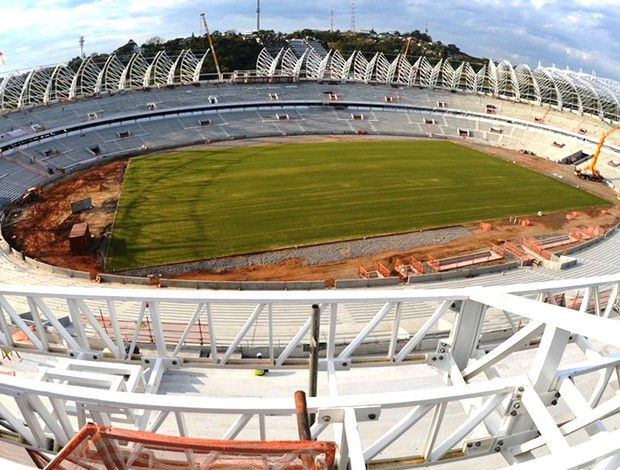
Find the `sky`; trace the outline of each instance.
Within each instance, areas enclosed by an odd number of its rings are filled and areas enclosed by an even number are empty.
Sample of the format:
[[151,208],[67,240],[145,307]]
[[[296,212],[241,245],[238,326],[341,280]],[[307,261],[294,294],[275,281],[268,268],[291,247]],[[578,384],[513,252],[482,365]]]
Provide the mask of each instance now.
[[[534,68],[540,64],[590,73],[620,81],[620,35],[616,33],[620,23],[620,0],[355,0],[355,30],[396,31],[428,30],[433,39],[448,44],[453,43],[470,55],[496,60],[507,60],[514,64],[527,64]],[[210,31],[252,31],[256,25],[256,0],[0,0],[0,51],[4,53],[6,64],[0,63],[0,77],[12,70],[26,70],[36,66],[54,65],[76,57],[80,54],[79,37],[84,36],[84,53],[108,53],[132,39],[140,45],[156,36],[165,40],[204,33],[199,13],[206,13]],[[306,28],[325,30],[350,30],[353,22],[352,0],[316,0],[308,2],[285,0],[261,0],[261,29],[290,32]]]

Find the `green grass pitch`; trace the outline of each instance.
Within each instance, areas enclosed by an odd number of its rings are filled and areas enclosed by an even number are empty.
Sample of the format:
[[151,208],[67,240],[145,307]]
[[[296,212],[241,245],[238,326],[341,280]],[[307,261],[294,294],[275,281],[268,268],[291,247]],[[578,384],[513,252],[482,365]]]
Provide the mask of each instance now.
[[108,270],[113,271],[304,245],[432,228],[482,220],[585,207],[607,205],[605,201],[561,182],[510,163],[450,142],[408,140],[274,145],[172,153],[133,159],[128,167],[115,221],[107,264]]

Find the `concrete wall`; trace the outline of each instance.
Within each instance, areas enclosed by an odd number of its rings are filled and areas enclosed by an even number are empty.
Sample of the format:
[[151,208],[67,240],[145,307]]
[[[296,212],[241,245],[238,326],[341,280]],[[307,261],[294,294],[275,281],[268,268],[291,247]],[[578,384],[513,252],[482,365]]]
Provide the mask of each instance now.
[[408,280],[408,284],[412,284],[451,279],[469,277],[475,277],[480,275],[501,272],[519,268],[519,262],[512,262],[498,265],[466,269],[419,275],[415,276],[409,276]]
[[263,281],[265,282],[231,281],[200,281],[171,279],[161,278],[159,284],[162,287],[200,289],[225,290],[310,290],[325,289],[325,281],[293,281],[273,282]]
[[610,229],[603,235],[581,243],[576,246],[563,251],[555,253],[557,256],[574,254],[584,250],[585,249],[595,245],[603,241],[610,236],[612,236],[620,227],[620,222]]
[[35,269],[45,271],[53,274],[60,275],[71,278],[75,278],[88,280],[92,279],[90,273],[66,268],[59,267],[47,264],[31,258],[27,257],[20,252],[7,245],[6,253],[11,256],[21,261],[28,266]]
[[137,277],[125,276],[99,273],[96,277],[96,282],[105,283],[117,283],[121,284],[144,285],[151,285],[151,279],[144,277],[143,278]]
[[389,277],[387,278],[357,279],[343,279],[335,281],[335,288],[355,288],[378,287],[382,287],[395,286],[400,284],[400,277]]

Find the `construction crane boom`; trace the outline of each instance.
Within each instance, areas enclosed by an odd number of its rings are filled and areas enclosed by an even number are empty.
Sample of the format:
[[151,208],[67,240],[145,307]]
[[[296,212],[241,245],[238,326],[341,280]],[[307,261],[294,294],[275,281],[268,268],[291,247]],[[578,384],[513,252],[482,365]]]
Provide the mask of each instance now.
[[221,72],[220,68],[215,49],[213,43],[211,35],[209,31],[205,13],[201,13],[200,15],[202,19],[203,25],[209,42],[209,46],[211,50],[219,82],[223,80],[223,76]]
[[[408,37],[406,41],[406,45],[403,53],[401,57],[401,61],[402,59],[403,61],[407,59],[407,55],[412,41],[413,39],[412,37]],[[399,63],[397,81],[400,81],[401,76],[402,68]]]
[[404,52],[403,54],[404,58],[406,58],[411,45],[411,43],[413,39],[412,37],[408,37],[407,40]]
[[597,161],[605,141],[608,137],[616,131],[620,129],[620,123],[613,128],[608,130],[603,133],[595,151],[589,164],[585,168],[581,169],[576,169],[575,173],[579,178],[595,181],[603,181],[603,178],[600,174],[596,168]]

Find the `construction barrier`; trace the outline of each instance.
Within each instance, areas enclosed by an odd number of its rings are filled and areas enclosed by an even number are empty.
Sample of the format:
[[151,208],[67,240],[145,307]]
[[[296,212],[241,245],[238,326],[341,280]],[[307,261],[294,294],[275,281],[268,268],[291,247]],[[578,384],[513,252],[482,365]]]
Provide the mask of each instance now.
[[453,257],[439,260],[430,255],[428,257],[428,264],[433,271],[437,272],[455,269],[482,263],[499,260],[504,258],[504,253],[503,249],[494,244],[490,250]]
[[541,242],[536,239],[523,239],[523,246],[528,249],[534,253],[538,256],[546,260],[551,260],[554,255],[550,252],[544,249]]
[[440,271],[440,261],[432,256],[433,255],[428,255],[428,258],[427,263],[433,271],[438,272]]
[[504,250],[516,258],[522,261],[527,261],[532,259],[532,256],[509,241],[505,241],[503,246]]
[[391,274],[388,268],[380,262],[377,262],[376,267],[377,272],[380,274],[380,277],[386,278],[390,277]]
[[391,274],[388,268],[380,262],[376,262],[376,270],[366,270],[363,266],[359,266],[358,271],[360,277],[365,279],[384,278],[390,277]]

